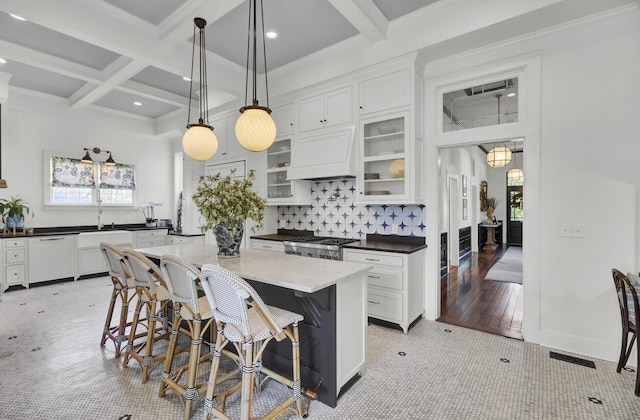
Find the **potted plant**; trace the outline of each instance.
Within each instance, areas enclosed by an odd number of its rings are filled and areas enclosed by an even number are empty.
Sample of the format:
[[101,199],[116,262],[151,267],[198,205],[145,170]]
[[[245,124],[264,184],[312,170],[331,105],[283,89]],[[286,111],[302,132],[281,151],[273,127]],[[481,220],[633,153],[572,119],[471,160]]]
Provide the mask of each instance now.
[[0,212],[2,216],[2,219],[8,229],[20,228],[24,228],[24,216],[28,214],[34,214],[29,206],[31,205],[20,197],[11,196],[11,199],[0,199]]
[[487,217],[487,221],[491,223],[492,221],[493,223],[493,214],[495,210],[500,201],[493,197],[490,197],[485,200],[485,208],[480,210],[482,210],[486,211]]
[[244,229],[244,222],[249,218],[257,223],[252,229],[253,232],[262,228],[266,204],[266,200],[253,190],[253,183],[255,179],[255,170],[250,170],[246,180],[235,176],[235,169],[232,169],[230,174],[224,177],[219,173],[215,175],[201,176],[195,193],[192,198],[204,222],[201,226],[201,232],[212,231],[219,247],[218,256],[223,257],[236,257],[240,256],[239,249]]

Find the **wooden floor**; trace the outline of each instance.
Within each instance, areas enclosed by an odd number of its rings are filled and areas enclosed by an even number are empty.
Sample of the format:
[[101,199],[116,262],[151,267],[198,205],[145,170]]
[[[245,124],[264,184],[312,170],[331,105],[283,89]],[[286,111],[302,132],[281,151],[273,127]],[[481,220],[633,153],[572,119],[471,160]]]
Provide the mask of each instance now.
[[522,285],[514,283],[483,280],[488,271],[506,250],[508,246],[504,245],[493,251],[482,251],[478,253],[474,253],[460,261],[459,267],[449,266],[449,274],[441,277],[441,315],[438,321],[517,339],[522,340],[523,300]]

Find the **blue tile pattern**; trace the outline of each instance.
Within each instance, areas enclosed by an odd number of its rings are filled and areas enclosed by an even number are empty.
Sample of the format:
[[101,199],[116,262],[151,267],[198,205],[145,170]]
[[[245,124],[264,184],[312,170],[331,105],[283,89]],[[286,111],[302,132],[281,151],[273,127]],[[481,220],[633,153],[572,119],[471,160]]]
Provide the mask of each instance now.
[[392,235],[392,224],[398,224],[398,236],[425,236],[424,213],[424,205],[360,205],[356,204],[357,191],[354,179],[334,179],[323,181],[314,181],[311,186],[312,204],[308,206],[278,206],[278,227],[282,229],[311,230],[318,236],[362,239],[368,234]]

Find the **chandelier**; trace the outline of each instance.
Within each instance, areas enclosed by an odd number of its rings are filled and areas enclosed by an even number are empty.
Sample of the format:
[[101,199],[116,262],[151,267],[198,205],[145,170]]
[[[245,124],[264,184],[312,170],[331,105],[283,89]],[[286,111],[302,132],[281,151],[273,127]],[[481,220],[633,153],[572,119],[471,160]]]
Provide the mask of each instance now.
[[[498,144],[489,151],[487,155],[487,161],[488,165],[494,168],[501,168],[507,165],[511,161],[511,157],[512,151],[503,144]],[[500,99],[503,94],[496,94],[495,96],[498,102],[498,126],[500,123]]]

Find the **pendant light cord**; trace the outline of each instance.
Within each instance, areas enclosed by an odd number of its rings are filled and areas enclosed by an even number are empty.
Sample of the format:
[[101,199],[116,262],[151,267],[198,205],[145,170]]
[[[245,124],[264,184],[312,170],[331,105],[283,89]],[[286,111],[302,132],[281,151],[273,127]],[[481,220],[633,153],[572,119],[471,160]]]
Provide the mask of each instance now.
[[[252,91],[253,89],[252,103],[253,107],[258,105],[257,92],[257,11],[256,0],[249,0],[249,12],[247,46],[246,72],[245,81],[245,106],[248,101],[250,56],[252,59]],[[266,42],[264,34],[264,17],[263,0],[260,0],[263,50],[266,99],[266,107],[269,108],[268,82],[267,71],[266,48]],[[253,43],[253,49],[250,48]]]

